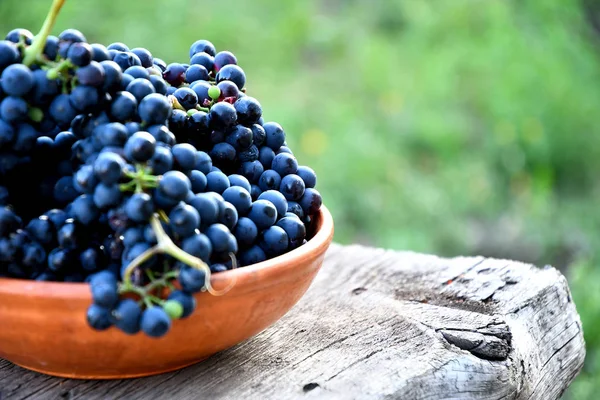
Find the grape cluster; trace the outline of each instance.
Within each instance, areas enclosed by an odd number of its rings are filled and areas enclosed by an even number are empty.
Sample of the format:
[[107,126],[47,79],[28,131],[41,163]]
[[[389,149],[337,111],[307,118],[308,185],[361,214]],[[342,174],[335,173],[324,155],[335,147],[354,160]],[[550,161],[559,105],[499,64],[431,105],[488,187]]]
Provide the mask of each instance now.
[[189,316],[195,309],[194,293],[205,290],[218,294],[210,285],[210,274],[265,261],[305,244],[311,223],[322,203],[313,169],[300,165],[287,145],[283,128],[277,123],[263,121],[261,103],[246,93],[246,75],[231,52],[218,52],[208,40],[199,40],[190,47],[190,63],[166,63],[145,49],[114,43],[108,46],[89,44],[82,33],[70,28],[56,37],[16,28],[0,44],[0,276],[41,281],[89,282],[93,300],[86,317],[90,326],[101,331],[114,325],[128,335],[142,331],[153,338],[167,334],[172,320]]

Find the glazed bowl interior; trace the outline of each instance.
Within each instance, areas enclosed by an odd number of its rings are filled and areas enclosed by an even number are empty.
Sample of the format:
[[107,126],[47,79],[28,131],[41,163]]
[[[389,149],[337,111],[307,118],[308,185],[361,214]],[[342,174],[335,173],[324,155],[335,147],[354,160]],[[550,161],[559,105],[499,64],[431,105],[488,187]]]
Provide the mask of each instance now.
[[306,244],[288,253],[260,263],[211,275],[211,282],[217,291],[232,286],[224,295],[217,297],[204,292],[196,295],[197,307],[193,314],[186,319],[174,321],[170,332],[161,339],[149,338],[142,333],[127,335],[115,328],[100,332],[92,330],[87,324],[85,314],[92,300],[89,285],[80,283],[45,282],[0,278],[0,357],[32,370],[63,377],[108,379],[146,376],[174,370],[193,364],[253,336],[271,325],[285,314],[304,294],[320,268],[333,236],[333,220],[327,208],[322,207],[313,224],[312,236]]

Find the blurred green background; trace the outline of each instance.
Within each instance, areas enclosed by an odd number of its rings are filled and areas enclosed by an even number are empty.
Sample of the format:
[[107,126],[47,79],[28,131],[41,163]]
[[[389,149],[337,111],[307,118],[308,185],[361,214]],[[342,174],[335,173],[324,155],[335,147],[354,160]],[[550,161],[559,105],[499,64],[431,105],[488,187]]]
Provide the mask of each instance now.
[[[594,0],[486,0],[314,0],[292,1],[262,0],[247,1],[153,0],[68,0],[54,34],[69,26],[82,30],[92,42],[122,41],[133,47],[142,46],[169,62],[187,62],[189,44],[202,37],[213,41],[218,50],[233,50],[247,74],[249,93],[261,100],[267,120],[276,120],[285,127],[290,144],[301,163],[312,166],[319,175],[319,187],[336,220],[336,240],[440,254],[445,256],[481,254],[557,266],[567,275],[584,324],[588,353],[585,368],[566,395],[573,399],[593,399],[600,391],[600,225],[600,127],[594,119],[600,109],[600,14]],[[0,0],[0,30],[5,32],[17,26],[37,30],[49,6],[50,0]]]

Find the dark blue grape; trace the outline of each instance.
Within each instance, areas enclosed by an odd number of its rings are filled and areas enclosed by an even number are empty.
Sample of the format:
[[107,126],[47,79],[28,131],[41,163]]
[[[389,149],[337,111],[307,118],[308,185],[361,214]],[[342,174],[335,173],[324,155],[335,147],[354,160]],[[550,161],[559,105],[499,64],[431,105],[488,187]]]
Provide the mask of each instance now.
[[246,77],[244,71],[237,65],[233,64],[229,64],[222,67],[219,71],[216,76],[216,81],[219,82],[226,80],[231,81],[236,84],[236,85],[240,90],[244,88],[246,81]]
[[211,107],[209,114],[210,118],[210,125],[213,129],[220,130],[224,130],[232,126],[236,123],[237,119],[237,114],[234,107],[230,104],[226,102],[219,102]]
[[198,97],[194,91],[188,87],[181,87],[176,90],[173,95],[177,100],[181,106],[182,106],[187,110],[194,109],[198,103]]
[[127,334],[133,335],[139,332],[141,328],[140,323],[142,312],[141,308],[136,301],[129,299],[122,299],[117,305],[113,311],[112,316],[115,326],[122,331]]
[[292,201],[298,201],[304,195],[305,187],[304,182],[300,176],[293,174],[283,176],[280,187],[280,192],[284,195],[287,200]]
[[181,305],[183,309],[183,313],[182,314],[181,319],[185,318],[192,314],[196,307],[196,301],[194,297],[189,294],[179,290],[174,290],[176,291],[172,291],[168,297],[168,300],[175,301]]
[[72,176],[63,176],[55,183],[53,194],[56,201],[60,204],[65,204],[69,203],[79,196],[80,193],[78,191],[74,186]]
[[180,143],[182,144],[177,144],[172,148],[172,152],[175,163],[176,168],[182,171],[188,171],[194,169],[196,165],[197,161],[197,151],[195,147],[187,143]]
[[228,243],[232,235],[228,227],[220,223],[216,223],[211,225],[207,228],[205,232],[206,236],[210,239],[212,245],[213,253],[222,253],[228,251],[230,246]]
[[12,64],[18,63],[20,60],[20,55],[17,47],[13,42],[2,40],[4,41],[0,41],[0,70],[4,70],[7,67]]
[[86,318],[89,326],[96,330],[102,331],[107,329],[112,326],[111,319],[111,310],[107,309],[96,304],[92,304],[88,309]]
[[70,95],[69,99],[73,108],[81,112],[92,112],[98,107],[100,99],[98,90],[94,86],[79,85],[73,89]]
[[249,211],[252,206],[252,199],[250,194],[247,190],[242,187],[238,186],[233,186],[228,188],[222,193],[224,200],[232,204],[240,215],[245,215]]
[[292,249],[299,247],[302,244],[306,237],[306,228],[303,222],[293,213],[293,217],[285,217],[280,219],[276,224],[284,230],[288,236],[289,240],[289,248]]
[[269,256],[276,256],[284,253],[287,249],[289,245],[289,239],[287,234],[284,229],[278,226],[272,226],[263,232],[259,245],[265,252]]
[[122,88],[122,83],[123,75],[121,67],[116,63],[112,61],[101,61],[100,63],[105,73],[105,78],[103,88],[105,91],[112,92],[118,91]]
[[141,65],[141,61],[134,53],[128,52],[117,52],[112,60],[119,65],[122,71],[126,70],[130,67],[137,65]]
[[207,190],[213,192],[219,193],[219,194],[223,193],[226,189],[230,187],[230,183],[228,177],[223,173],[218,171],[214,171],[206,175],[207,179]]
[[222,51],[215,55],[214,56],[214,67],[216,72],[219,72],[220,69],[227,65],[235,64],[236,66],[237,62],[237,59],[231,52],[227,51]]
[[135,133],[129,138],[125,144],[125,155],[129,160],[142,163],[148,161],[154,156],[156,149],[156,141],[153,136],[146,132],[141,131]]
[[99,270],[105,266],[105,260],[102,251],[97,248],[91,247],[86,249],[81,253],[79,257],[80,263],[84,271],[88,272],[93,272]]
[[275,153],[270,147],[264,146],[259,149],[259,156],[258,160],[260,161],[263,166],[264,170],[268,170],[272,168],[271,167],[273,160],[275,156]]
[[[167,98],[159,94],[154,94],[153,91],[144,97],[139,106],[139,114],[141,119],[147,124],[153,125],[158,124],[165,124],[171,114],[171,106]],[[148,85],[153,86],[147,80]],[[131,85],[135,84],[134,80]],[[137,101],[140,101],[139,97]]]
[[161,142],[167,145],[172,146],[176,143],[176,139],[173,133],[169,131],[167,127],[161,124],[149,126],[146,130],[158,141],[156,142]]
[[210,102],[212,100],[208,94],[208,90],[213,86],[209,83],[204,81],[198,81],[193,84],[190,87],[196,94],[198,98],[198,104],[202,106],[206,106],[206,102]]
[[265,144],[273,150],[277,150],[284,144],[285,140],[285,133],[282,127],[278,123],[272,122],[268,122],[263,125],[266,135],[266,139]]
[[130,92],[122,91],[117,93],[114,97],[110,107],[110,114],[113,119],[124,122],[132,119],[136,116],[138,107],[138,103],[135,97]]
[[[226,142],[235,147],[235,149],[239,151],[247,149],[252,145],[252,131],[248,128],[241,125],[237,125],[230,131],[228,133],[226,137]],[[256,150],[256,156],[258,156],[258,150]],[[245,160],[240,161],[254,161],[252,160]]]
[[214,57],[216,53],[215,47],[214,46],[210,41],[206,40],[199,40],[195,42],[194,42],[190,48],[189,56],[192,57],[197,53],[202,52],[204,52]]
[[46,259],[46,252],[43,246],[35,242],[32,242],[22,247],[22,255],[21,264],[30,270],[35,269],[39,269],[44,263]]
[[116,282],[108,280],[104,280],[106,281],[94,282],[93,280],[90,286],[91,288],[92,298],[94,303],[104,308],[111,309],[117,304],[119,300],[118,287]]
[[80,192],[83,193],[92,194],[96,185],[98,184],[98,180],[94,172],[94,169],[92,165],[84,165],[78,170],[73,178],[74,187]]
[[47,72],[44,70],[37,70],[33,72],[34,82],[34,86],[30,95],[32,99],[34,104],[39,105],[46,105],[50,103],[59,93],[59,80],[51,80],[47,78]]
[[298,203],[294,201],[288,201],[288,207],[286,215],[290,213],[292,213],[298,217],[300,218],[304,218],[304,212],[301,205]]
[[153,174],[158,175],[162,175],[169,171],[173,168],[173,157],[170,149],[160,146],[156,146],[155,152],[150,161],[149,164],[152,170]]
[[202,151],[198,151],[197,154],[197,161],[195,166],[195,170],[196,169],[200,171],[206,175],[211,172],[212,166],[212,160],[208,154]]
[[89,44],[81,42],[82,43],[73,43],[69,48],[67,53],[67,57],[71,62],[74,65],[78,67],[84,67],[90,64],[92,60],[93,56],[93,49]]
[[216,143],[210,153],[211,158],[217,163],[220,164],[226,163],[225,164],[231,163],[235,160],[236,156],[236,149],[231,145],[227,143]]
[[112,60],[108,52],[108,50],[104,45],[95,43],[96,44],[91,44],[92,52],[92,57],[94,61],[99,62]]
[[[154,87],[148,80],[140,78],[136,78],[127,85],[126,90],[134,95],[139,104],[147,96],[151,94],[156,93]],[[142,110],[142,104],[140,104],[140,115]],[[165,100],[164,96],[161,96],[161,99]],[[145,118],[150,115],[144,114]],[[166,121],[167,117],[162,122]]]
[[310,168],[306,166],[299,166],[296,173],[304,182],[306,188],[314,188],[316,185],[317,177],[315,171]]
[[178,171],[170,171],[165,173],[159,183],[158,191],[163,195],[176,201],[184,201],[191,188],[191,184],[188,178],[182,173]]
[[252,207],[247,216],[254,222],[259,230],[263,230],[275,224],[277,217],[278,212],[275,206],[270,201],[259,199],[253,202]]
[[220,213],[219,203],[216,198],[208,193],[199,193],[194,196],[194,198],[188,202],[192,206],[199,212],[202,225],[207,226],[212,224],[218,221]]
[[238,221],[238,214],[237,210],[234,205],[224,200],[224,205],[221,210],[219,222],[225,225],[230,231],[233,230]]
[[199,233],[190,236],[183,240],[182,245],[182,250],[189,254],[199,258],[206,262],[208,262],[212,253],[212,245],[210,239],[204,234]]
[[95,205],[91,196],[83,194],[73,201],[71,210],[74,218],[76,220],[84,225],[89,225],[98,218],[100,213],[98,209]]
[[281,182],[281,177],[276,171],[272,170],[265,170],[260,177],[258,182],[258,186],[264,191],[271,190],[278,190],[280,186]]
[[69,250],[58,248],[53,249],[48,256],[48,268],[53,272],[59,274],[63,274],[67,273],[70,269],[74,267],[73,254]]
[[118,182],[122,174],[123,169],[125,165],[123,158],[116,154],[111,152],[106,152],[100,154],[94,163],[94,171],[97,177],[104,183],[108,185],[114,184]]
[[185,82],[185,78],[186,68],[181,64],[177,63],[169,64],[163,72],[163,79],[167,82],[172,86],[176,88]]
[[213,56],[209,55],[208,53],[202,52],[198,52],[191,57],[190,62],[191,65],[200,65],[204,66],[207,71],[212,71],[214,67],[214,60]]
[[233,82],[229,81],[222,81],[217,84],[218,89],[220,90],[220,94],[219,101],[226,99],[234,101],[238,99],[240,95],[240,92],[237,86]]
[[258,229],[255,223],[250,219],[246,217],[241,217],[238,221],[236,227],[235,225],[234,234],[240,247],[250,247],[256,240],[258,236]]
[[199,292],[206,284],[206,275],[204,271],[200,270],[187,266],[181,266],[178,279],[181,286],[184,292],[193,293]]
[[193,170],[189,172],[188,176],[190,180],[192,192],[195,194],[202,192],[204,192],[207,186],[207,180],[206,176],[201,172],[197,170]]
[[275,171],[282,177],[291,174],[296,174],[298,167],[297,161],[293,155],[286,153],[280,153],[275,156],[270,167]]
[[194,207],[184,203],[181,203],[172,209],[169,215],[170,224],[173,232],[181,237],[187,237],[193,234],[196,229],[200,227],[200,215]]
[[145,334],[151,337],[156,337],[156,338],[164,336],[169,330],[171,325],[171,321],[168,315],[161,307],[155,306],[146,309],[142,314],[140,323],[141,329]]
[[287,212],[288,202],[283,194],[276,190],[268,190],[262,192],[258,198],[260,200],[268,200],[276,207],[278,215],[281,218]]
[[28,104],[24,99],[19,97],[10,96],[3,99],[0,104],[0,117],[5,121],[9,123],[14,123],[24,121],[28,118]]
[[5,145],[13,141],[13,140],[15,136],[15,131],[13,127],[7,123],[0,119],[0,148]]
[[53,243],[55,239],[55,228],[51,221],[46,217],[39,217],[41,218],[32,219],[27,225],[26,229],[33,239],[44,245],[49,245]]
[[305,215],[309,216],[317,213],[322,205],[322,198],[319,192],[315,189],[311,188],[307,188],[304,193],[303,197],[298,201],[303,210]]
[[0,76],[0,86],[7,95],[21,97],[27,94],[33,89],[34,83],[34,78],[30,69],[26,66],[22,64],[12,64],[4,69],[4,70]]
[[248,249],[241,252],[239,259],[242,266],[246,266],[255,264],[266,260],[267,258],[265,253],[258,245],[254,245]]
[[156,93],[161,95],[166,96],[168,91],[168,87],[169,87],[165,81],[160,77],[153,75],[151,75],[149,79],[153,86],[156,92]]
[[154,205],[152,199],[149,194],[143,193],[136,193],[131,196],[127,201],[125,205],[125,212],[128,218],[136,222],[142,223],[148,221],[154,212]]
[[[254,98],[249,96],[245,96],[237,100],[234,104],[236,110],[239,123],[243,124],[247,126],[251,126],[255,124],[259,120],[262,115],[262,108],[259,102]],[[259,145],[263,143],[261,142]]]
[[207,69],[202,65],[196,64],[191,66],[187,70],[185,75],[187,83],[192,83],[200,80],[205,81],[209,81],[209,73]]
[[141,63],[144,68],[148,68],[153,66],[153,57],[152,55],[147,49],[143,48],[135,48],[130,51],[133,53],[140,59]]
[[101,183],[96,186],[93,196],[94,204],[100,209],[105,209],[116,206],[121,203],[122,194],[117,184],[108,185]]
[[147,69],[141,66],[137,65],[127,68],[123,73],[131,76],[135,79],[138,78],[149,80],[150,75]]
[[123,52],[127,52],[130,51],[129,47],[125,44],[121,42],[116,42],[111,44],[106,48],[109,50],[115,50]]

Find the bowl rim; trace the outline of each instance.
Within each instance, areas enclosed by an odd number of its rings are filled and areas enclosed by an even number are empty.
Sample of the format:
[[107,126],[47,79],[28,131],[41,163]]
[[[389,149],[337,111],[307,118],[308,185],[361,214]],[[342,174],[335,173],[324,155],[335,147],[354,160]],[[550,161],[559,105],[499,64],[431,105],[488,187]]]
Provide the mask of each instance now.
[[[235,280],[235,286],[244,286],[260,280],[287,275],[288,270],[295,270],[296,266],[316,257],[325,252],[332,240],[334,232],[334,225],[332,216],[329,210],[323,205],[319,211],[317,220],[318,224],[314,236],[303,245],[287,253],[262,262],[211,275],[211,285],[221,288],[228,286],[231,281]],[[31,280],[12,278],[0,278],[0,294],[15,294],[21,296],[29,296],[71,298],[91,297],[88,283],[82,282],[43,282]]]

